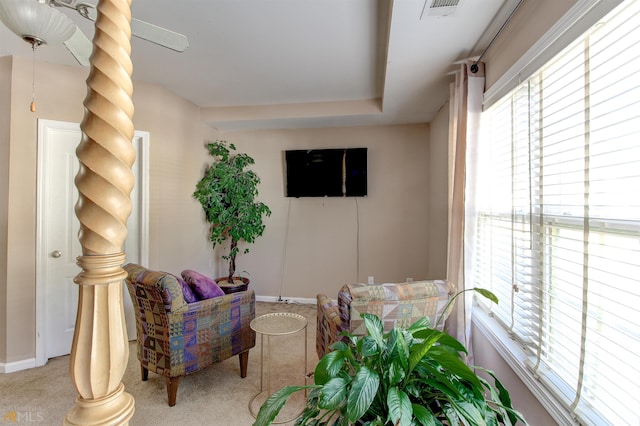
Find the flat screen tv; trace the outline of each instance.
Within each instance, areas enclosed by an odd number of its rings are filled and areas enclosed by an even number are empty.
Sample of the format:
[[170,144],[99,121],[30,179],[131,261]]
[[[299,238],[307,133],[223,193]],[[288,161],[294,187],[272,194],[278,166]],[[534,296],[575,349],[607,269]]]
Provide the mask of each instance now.
[[286,184],[286,197],[349,197],[356,196],[361,197],[367,195],[367,148],[346,148],[339,149],[289,150],[285,152]]

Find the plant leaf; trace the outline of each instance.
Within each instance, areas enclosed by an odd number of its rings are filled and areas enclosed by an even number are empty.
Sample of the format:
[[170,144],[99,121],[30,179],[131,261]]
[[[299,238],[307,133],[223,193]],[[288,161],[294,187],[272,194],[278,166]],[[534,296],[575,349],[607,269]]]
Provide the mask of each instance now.
[[329,381],[332,378],[337,376],[341,369],[344,363],[344,352],[336,350],[325,354],[322,359],[318,363],[314,371],[314,382],[318,385],[322,385]]
[[396,358],[391,361],[386,371],[387,378],[390,385],[396,385],[405,378],[405,374],[406,362],[404,366],[400,359]]
[[514,409],[513,408],[512,403],[509,392],[502,384],[498,379],[493,371],[485,369],[482,369],[494,379],[495,386],[498,391],[498,398],[507,414],[510,422],[515,425],[519,420],[525,424],[527,423],[521,413]]
[[409,373],[412,372],[417,365],[423,358],[432,348],[434,344],[439,340],[441,333],[436,331],[436,333],[431,333],[431,336],[420,343],[412,347],[410,352],[409,359]]
[[483,389],[482,384],[476,375],[459,357],[437,347],[434,347],[430,352],[431,357],[437,362],[452,373],[474,385],[478,389],[481,391]]
[[410,426],[412,422],[413,411],[410,400],[407,394],[396,387],[389,388],[387,395],[387,404],[389,411],[388,416],[392,423],[397,426]]
[[493,377],[495,385],[499,392],[499,398],[503,405],[508,406],[506,407],[512,408],[512,402],[508,391],[507,390],[501,383],[497,378],[493,372],[487,372]]
[[404,370],[408,370],[408,365],[409,347],[405,338],[405,333],[397,328],[393,328],[389,334],[387,346],[387,352],[389,359],[393,360],[397,360]]
[[350,382],[341,377],[337,377],[333,378],[323,385],[318,406],[323,409],[330,410],[335,410],[342,407],[347,396],[347,387]]
[[[497,419],[497,415],[496,415],[495,411],[491,410],[492,409],[487,409],[484,414],[487,426],[499,426],[500,424]],[[511,426],[510,424],[507,426]]]
[[410,333],[415,333],[413,332],[417,331],[430,328],[430,321],[428,317],[422,317],[409,326],[407,329]]
[[435,417],[432,412],[423,406],[418,404],[412,404],[413,415],[420,424],[424,426],[437,426],[439,423]]
[[360,315],[364,320],[365,326],[368,330],[368,334],[374,339],[377,344],[381,349],[385,347],[382,335],[383,333],[383,325],[381,319],[377,316],[372,314],[364,313]]
[[368,409],[376,395],[380,382],[378,374],[363,365],[359,369],[352,383],[347,402],[347,412],[349,421],[353,423],[362,417]]
[[359,340],[359,344],[358,348],[359,348],[361,354],[365,357],[370,357],[379,353],[379,346],[377,342],[370,336],[363,336],[363,338]]
[[334,350],[345,350],[347,347],[346,343],[341,340],[338,340],[330,345],[329,348],[329,349]]
[[290,396],[294,393],[301,390],[316,387],[314,386],[285,386],[269,397],[261,407],[254,423],[254,426],[266,426],[271,424]]
[[444,334],[446,334],[438,330],[430,328],[422,328],[424,329],[419,329],[415,331],[412,333],[415,338],[426,340],[433,338],[435,336],[439,336]]
[[473,288],[474,292],[475,291],[484,297],[488,299],[494,303],[497,304],[499,303],[497,296],[489,290],[481,288]]
[[438,339],[439,347],[446,346],[452,348],[456,352],[462,352],[466,354],[467,350],[462,343],[453,337],[448,334],[445,333]]
[[478,409],[471,403],[467,401],[452,401],[452,406],[457,412],[459,416],[463,416],[471,425],[476,426],[486,426],[486,421],[485,423],[484,417]]
[[460,418],[456,410],[449,404],[444,404],[442,408],[447,419],[449,425],[457,425],[464,424],[467,423],[462,421],[464,420]]

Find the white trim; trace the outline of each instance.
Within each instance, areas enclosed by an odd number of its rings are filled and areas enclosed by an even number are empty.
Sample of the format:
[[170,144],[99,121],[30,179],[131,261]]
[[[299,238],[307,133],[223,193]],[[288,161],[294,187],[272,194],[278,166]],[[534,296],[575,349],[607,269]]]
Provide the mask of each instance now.
[[485,310],[477,306],[473,306],[472,322],[487,340],[496,350],[514,372],[559,425],[568,426],[581,425],[574,418],[573,414],[563,405],[557,400],[554,394],[544,387],[531,371],[526,367],[527,359],[527,355],[522,347],[513,340],[503,328],[497,325],[495,320],[491,318]]
[[146,131],[134,131],[134,137],[138,137],[142,140],[139,149],[137,161],[139,161],[140,173],[140,180],[139,184],[141,197],[139,209],[140,221],[139,227],[140,243],[140,265],[147,265],[149,256],[149,170],[150,136],[150,132]]
[[539,69],[554,56],[567,46],[624,0],[580,0],[563,16],[505,73],[485,92],[483,105],[485,109],[500,99]]
[[0,374],[6,374],[33,368],[37,366],[35,357],[27,359],[9,363],[0,363]]
[[301,298],[283,297],[281,298],[277,296],[264,296],[256,295],[256,301],[261,302],[267,302],[276,303],[278,302],[288,304],[295,304],[293,303],[302,304],[308,304],[317,305],[317,298]]

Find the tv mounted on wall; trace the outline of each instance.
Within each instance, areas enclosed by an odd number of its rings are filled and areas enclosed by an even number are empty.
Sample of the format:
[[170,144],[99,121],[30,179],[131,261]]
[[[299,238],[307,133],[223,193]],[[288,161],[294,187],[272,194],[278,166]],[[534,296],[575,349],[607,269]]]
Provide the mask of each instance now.
[[285,152],[286,184],[286,197],[336,197],[367,196],[367,148],[345,148],[338,149],[289,150]]

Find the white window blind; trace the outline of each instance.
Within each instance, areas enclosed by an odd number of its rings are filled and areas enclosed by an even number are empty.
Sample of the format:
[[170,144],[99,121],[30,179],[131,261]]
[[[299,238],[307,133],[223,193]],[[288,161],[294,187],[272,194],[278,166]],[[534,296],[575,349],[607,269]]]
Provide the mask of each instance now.
[[593,425],[640,425],[640,1],[632,0],[621,5],[522,84],[483,113],[477,181],[475,241],[476,247],[470,285],[492,289],[501,302],[487,307],[500,325],[525,346],[530,358],[529,367],[581,423]]

